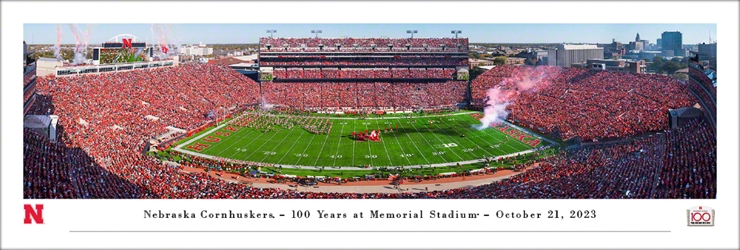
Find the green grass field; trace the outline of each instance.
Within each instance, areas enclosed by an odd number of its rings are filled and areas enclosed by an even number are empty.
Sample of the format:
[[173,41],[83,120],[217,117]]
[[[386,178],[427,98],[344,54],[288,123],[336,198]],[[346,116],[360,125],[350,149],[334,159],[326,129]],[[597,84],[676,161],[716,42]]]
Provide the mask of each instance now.
[[[471,127],[481,123],[469,114],[460,113],[441,117],[430,116],[414,118],[390,117],[386,119],[342,119],[332,118],[333,127],[330,134],[312,134],[299,125],[289,129],[282,128],[275,132],[264,132],[251,128],[226,125],[217,129],[213,128],[199,135],[194,135],[182,140],[177,148],[186,152],[238,160],[283,165],[341,167],[363,166],[368,165],[372,167],[425,165],[473,160],[516,153],[546,144],[513,128],[505,128],[493,127],[482,130],[477,130]],[[394,132],[381,132],[381,142],[359,142],[349,138],[353,131],[357,132],[392,127]],[[436,121],[430,125],[429,120]]]

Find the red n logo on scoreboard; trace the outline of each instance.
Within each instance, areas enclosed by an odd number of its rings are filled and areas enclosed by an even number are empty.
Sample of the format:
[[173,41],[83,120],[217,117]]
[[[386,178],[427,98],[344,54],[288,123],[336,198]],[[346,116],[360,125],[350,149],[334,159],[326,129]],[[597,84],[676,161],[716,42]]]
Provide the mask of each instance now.
[[167,54],[168,50],[168,48],[166,47],[162,47],[161,49],[163,53]]
[[132,48],[132,38],[127,38],[129,39],[124,38],[123,40],[122,38],[123,43],[122,48],[124,48],[129,47],[127,48]]
[[29,204],[24,204],[25,216],[24,220],[24,224],[33,224],[31,223],[32,219],[36,224],[44,224],[42,212],[44,207],[43,204],[37,204],[36,203],[35,208]]

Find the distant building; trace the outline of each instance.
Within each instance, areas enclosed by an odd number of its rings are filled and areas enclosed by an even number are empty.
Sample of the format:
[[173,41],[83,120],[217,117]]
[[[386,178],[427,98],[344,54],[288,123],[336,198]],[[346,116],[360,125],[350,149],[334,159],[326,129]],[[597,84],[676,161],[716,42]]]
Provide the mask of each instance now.
[[573,64],[585,64],[588,59],[604,59],[604,48],[600,48],[595,45],[580,45],[560,44],[554,49],[548,50],[548,61],[547,65],[565,67],[572,67]]
[[201,43],[198,45],[194,45],[184,46],[180,48],[179,53],[185,55],[189,55],[202,56],[209,55],[213,54],[213,48],[208,48],[205,44]]
[[629,50],[641,51],[645,48],[644,47],[642,42],[630,42],[628,48],[629,46]]
[[651,61],[657,56],[659,56],[663,53],[660,51],[640,51],[638,60],[639,59],[642,60],[651,60]]
[[469,64],[471,69],[477,66],[493,66],[494,64],[494,62],[490,60],[476,59],[467,59],[469,60]]
[[717,44],[715,43],[709,44],[705,44],[703,43],[698,45],[698,53],[699,59],[700,61],[707,60],[716,59],[716,58],[717,52],[716,54]]
[[604,46],[604,58],[613,59],[619,59],[626,53],[626,49],[624,45],[620,42],[613,41],[612,43]]
[[640,41],[642,44],[643,49],[646,50],[648,49],[649,45],[649,41],[647,40],[640,40]]
[[656,47],[658,47],[658,49],[662,48],[662,39],[660,38],[658,38],[656,42]]
[[683,48],[682,43],[682,33],[677,31],[671,32],[667,31],[662,33],[661,38],[661,51],[663,51],[663,55],[667,57],[678,56],[686,56],[686,52]]
[[526,58],[516,57],[507,57],[505,63],[507,65],[521,65],[525,63]]
[[626,72],[642,74],[646,72],[646,65],[644,61],[628,61],[623,59],[619,60],[607,59],[592,59],[588,60],[586,64],[588,68],[596,70],[601,70],[613,72]]
[[36,62],[36,75],[40,77],[42,77],[50,75],[56,75],[56,69],[64,66],[63,61],[60,61],[55,58],[39,58]]

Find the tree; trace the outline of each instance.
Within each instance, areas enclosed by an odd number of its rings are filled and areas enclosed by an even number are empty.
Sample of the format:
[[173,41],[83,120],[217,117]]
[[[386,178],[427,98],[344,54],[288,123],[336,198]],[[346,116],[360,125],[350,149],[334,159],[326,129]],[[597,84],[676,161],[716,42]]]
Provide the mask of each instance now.
[[659,65],[663,65],[662,64],[664,61],[664,59],[660,56],[656,56],[653,58],[653,62]]
[[469,58],[478,59],[480,59],[480,55],[478,53],[474,52],[470,52],[469,54]]
[[506,61],[506,57],[502,56],[499,56],[494,58],[494,64],[498,66],[503,65],[504,65]]
[[668,62],[663,63],[660,68],[661,70],[669,74],[674,74],[677,70],[681,69],[681,65],[677,63],[672,61],[668,61]]

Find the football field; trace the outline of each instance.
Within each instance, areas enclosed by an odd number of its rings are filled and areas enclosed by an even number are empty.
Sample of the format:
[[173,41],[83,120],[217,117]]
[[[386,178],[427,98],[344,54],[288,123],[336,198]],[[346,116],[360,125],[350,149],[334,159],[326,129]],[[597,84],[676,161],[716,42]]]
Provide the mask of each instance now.
[[[315,134],[298,125],[288,129],[280,128],[269,132],[227,123],[195,136],[182,140],[177,148],[183,152],[203,156],[212,156],[243,161],[295,166],[354,167],[360,166],[383,167],[397,167],[459,162],[512,154],[545,145],[545,142],[506,125],[478,130],[472,127],[481,123],[474,117],[479,113],[458,113],[449,115],[413,117],[393,117],[358,119],[352,118],[331,118],[332,127],[329,134]],[[378,130],[382,131],[380,135],[381,141],[354,141],[351,133]]]

